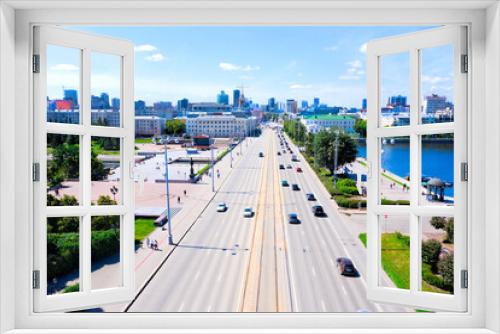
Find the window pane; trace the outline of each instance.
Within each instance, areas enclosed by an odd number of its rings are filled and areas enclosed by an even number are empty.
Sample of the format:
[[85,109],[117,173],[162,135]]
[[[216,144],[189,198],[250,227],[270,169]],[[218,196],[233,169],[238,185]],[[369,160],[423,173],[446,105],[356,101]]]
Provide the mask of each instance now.
[[97,53],[92,53],[91,58],[91,124],[94,125],[116,127],[120,127],[121,93],[121,57],[113,55]]
[[422,49],[420,51],[421,73],[421,104],[422,108],[421,113],[421,123],[425,124],[429,123],[452,122],[454,117],[453,92],[453,76],[454,59],[453,55],[454,51],[452,45],[447,45],[438,47]]
[[421,254],[422,276],[421,287],[422,291],[447,294],[453,294],[454,278],[454,217],[442,217],[437,216],[433,217],[420,217],[421,229]]
[[409,136],[402,137],[380,138],[380,163],[381,161],[379,180],[380,204],[385,205],[409,205],[410,197],[409,187],[410,181],[410,147]]
[[420,205],[454,205],[454,133],[447,133],[447,134],[429,135],[425,135],[421,137],[422,144],[421,155],[422,187]]
[[121,203],[121,152],[121,139],[109,137],[93,137],[91,142],[92,148],[91,156],[92,164],[92,168],[91,175],[92,179],[91,192],[93,205],[116,205]]
[[53,45],[47,45],[46,58],[47,56],[47,122],[64,123],[76,124],[80,123],[80,100],[81,50]]
[[71,293],[80,291],[79,283],[80,269],[80,217],[52,217],[47,219],[47,294]]
[[379,285],[382,287],[393,287],[403,289],[410,289],[410,247],[409,224],[409,216],[406,214],[385,214],[379,217],[379,227],[381,251],[381,268],[379,278]]
[[47,134],[47,206],[75,206],[81,204],[80,172],[80,137],[76,135]]
[[120,216],[95,216],[91,218],[91,272],[91,285],[92,289],[100,289],[118,287],[122,285],[122,267],[120,262],[121,256],[120,252],[121,248],[120,240],[121,240]]
[[402,126],[409,125],[410,121],[409,113],[410,109],[408,98],[410,90],[409,81],[409,52],[404,53],[381,56],[380,61],[380,109],[379,126],[383,127]]

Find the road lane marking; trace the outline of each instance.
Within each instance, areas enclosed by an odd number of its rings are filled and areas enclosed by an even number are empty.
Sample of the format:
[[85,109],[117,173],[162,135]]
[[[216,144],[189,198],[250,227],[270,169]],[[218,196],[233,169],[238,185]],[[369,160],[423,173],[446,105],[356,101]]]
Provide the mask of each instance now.
[[185,305],[184,302],[182,302],[178,310],[178,312],[182,312],[184,305]]
[[347,296],[348,294],[343,284],[342,283],[341,287],[344,294],[345,295]]
[[314,267],[312,267],[311,270],[314,277],[316,277],[316,271]]
[[194,279],[195,281],[199,278],[200,272],[201,271],[197,271],[196,275],[195,273],[195,278]]
[[326,312],[326,305],[324,301],[325,300],[321,300],[322,311],[325,312]]

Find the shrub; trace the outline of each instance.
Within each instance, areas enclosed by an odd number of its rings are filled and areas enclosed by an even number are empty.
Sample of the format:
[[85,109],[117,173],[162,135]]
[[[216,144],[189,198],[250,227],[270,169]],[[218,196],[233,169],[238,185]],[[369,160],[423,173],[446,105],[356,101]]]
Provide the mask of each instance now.
[[453,292],[454,272],[454,254],[452,253],[448,255],[446,255],[439,261],[437,266],[439,274],[442,276],[445,289],[450,291]]
[[442,247],[440,242],[439,241],[434,239],[429,239],[431,240],[423,241],[422,244],[422,261],[430,265],[433,272],[437,272],[437,264],[439,260],[439,256],[441,252]]
[[384,205],[410,205],[410,201],[408,200],[391,200],[383,198],[381,201],[381,204]]
[[92,248],[91,255],[92,261],[94,261],[110,256],[119,252],[120,248],[119,236],[119,232],[114,230],[107,230],[103,231],[92,231],[91,242]]
[[365,208],[366,206],[366,200],[360,199],[349,198],[343,195],[338,195],[334,196],[334,198],[337,203],[340,207],[349,208]]
[[431,267],[427,265],[423,265],[422,268],[422,280],[435,287],[445,290],[447,290],[442,277],[437,275],[433,274],[430,268]]
[[337,186],[338,188],[345,187],[356,187],[356,181],[348,178],[340,178],[337,182]]
[[447,224],[446,224],[444,229],[446,233],[446,237],[444,241],[444,242],[449,243],[454,243],[454,218],[452,217],[450,218],[448,218]]

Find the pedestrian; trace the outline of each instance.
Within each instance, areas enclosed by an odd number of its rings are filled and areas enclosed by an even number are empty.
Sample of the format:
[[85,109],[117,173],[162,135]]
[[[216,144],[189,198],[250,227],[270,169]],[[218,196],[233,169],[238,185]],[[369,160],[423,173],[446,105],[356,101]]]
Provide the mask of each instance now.
[[177,200],[180,205],[180,196],[178,196]]
[[184,196],[187,196],[187,192],[188,191],[184,190]]

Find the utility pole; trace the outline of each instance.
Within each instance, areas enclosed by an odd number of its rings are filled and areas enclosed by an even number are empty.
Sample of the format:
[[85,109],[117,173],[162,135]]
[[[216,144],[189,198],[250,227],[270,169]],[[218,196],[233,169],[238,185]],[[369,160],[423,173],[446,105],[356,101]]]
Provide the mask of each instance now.
[[232,157],[233,145],[234,135],[233,133],[231,137],[230,150],[230,168],[233,168],[233,155]]
[[[167,215],[168,237],[168,241],[169,245],[173,245],[174,244],[173,240],[171,224],[171,212],[170,203],[169,182],[168,161],[168,154],[167,143],[165,143],[165,169],[166,167],[165,176],[166,189],[167,207]],[[164,230],[164,226],[162,229]]]

